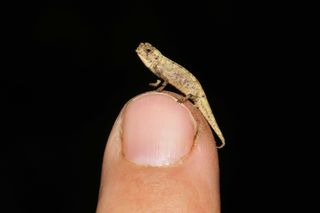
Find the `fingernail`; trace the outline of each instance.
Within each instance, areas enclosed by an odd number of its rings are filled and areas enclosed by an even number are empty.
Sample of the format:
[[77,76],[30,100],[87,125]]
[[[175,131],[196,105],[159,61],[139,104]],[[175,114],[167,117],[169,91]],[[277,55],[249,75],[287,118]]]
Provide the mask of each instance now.
[[196,123],[192,116],[191,112],[184,105],[180,104],[171,96],[161,93],[151,93],[139,96],[131,101],[127,106],[124,113],[123,122],[123,153],[125,158],[130,161],[140,165],[159,166],[163,166],[172,164],[176,162],[188,153],[193,145],[194,136],[196,132]]

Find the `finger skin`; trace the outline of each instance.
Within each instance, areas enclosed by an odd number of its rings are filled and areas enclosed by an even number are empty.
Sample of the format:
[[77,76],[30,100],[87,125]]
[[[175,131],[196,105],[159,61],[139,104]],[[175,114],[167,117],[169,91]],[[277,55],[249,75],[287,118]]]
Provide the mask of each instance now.
[[[109,136],[104,156],[97,213],[114,212],[216,212],[220,212],[219,174],[217,150],[215,146],[215,141],[210,128],[208,124],[199,111],[188,101],[183,103],[191,112],[197,123],[197,132],[194,139],[194,143],[189,153],[184,156],[181,160],[169,166],[158,167],[144,166],[138,165],[125,159],[122,150],[122,124],[126,105],[119,115]],[[150,92],[142,95],[157,94],[176,99],[176,101],[182,97],[174,93],[168,92],[162,93]]]

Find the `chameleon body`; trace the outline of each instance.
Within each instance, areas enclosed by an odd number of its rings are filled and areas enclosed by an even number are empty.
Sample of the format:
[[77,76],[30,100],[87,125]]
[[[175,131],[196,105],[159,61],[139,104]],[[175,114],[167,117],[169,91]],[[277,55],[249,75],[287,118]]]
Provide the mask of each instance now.
[[[188,99],[192,100],[194,104],[201,112],[212,128],[220,139],[222,144],[217,148],[222,148],[225,144],[225,140],[223,135],[218,125],[211,109],[208,101],[204,91],[201,85],[194,75],[192,74],[186,69],[177,63],[162,55],[160,51],[148,43],[141,43],[136,50],[139,57],[145,65],[148,68],[158,77],[163,80],[162,85],[157,89],[160,91],[169,83],[183,93],[186,96],[179,102],[182,102]],[[161,81],[157,79],[157,82],[149,85],[158,86]]]

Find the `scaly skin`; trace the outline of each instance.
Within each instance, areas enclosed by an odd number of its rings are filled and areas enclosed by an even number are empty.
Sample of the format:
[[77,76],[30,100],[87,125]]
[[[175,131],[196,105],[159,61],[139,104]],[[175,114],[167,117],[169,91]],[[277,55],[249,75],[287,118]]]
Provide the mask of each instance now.
[[[186,95],[184,99],[178,101],[182,102],[187,99],[191,99],[194,103],[195,107],[199,109],[217,135],[221,141],[221,145],[217,148],[222,148],[225,144],[225,140],[223,135],[217,123],[209,104],[204,91],[201,85],[197,79],[190,72],[180,65],[166,57],[162,55],[160,51],[148,43],[141,43],[136,50],[138,55],[147,68],[148,68],[158,77],[163,80],[162,86],[161,86],[156,90],[161,91],[168,83],[170,84]],[[153,86],[158,86],[160,83],[159,79],[156,83],[150,84]]]

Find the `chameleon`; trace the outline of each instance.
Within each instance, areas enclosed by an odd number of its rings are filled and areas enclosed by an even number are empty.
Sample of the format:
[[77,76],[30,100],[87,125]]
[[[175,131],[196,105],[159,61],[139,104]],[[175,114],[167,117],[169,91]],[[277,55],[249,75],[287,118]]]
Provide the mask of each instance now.
[[217,146],[217,148],[222,148],[225,144],[225,140],[223,135],[217,123],[212,111],[205,93],[200,83],[193,74],[183,67],[177,63],[166,57],[156,48],[149,43],[145,42],[146,43],[140,43],[136,50],[137,54],[146,67],[158,77],[163,80],[160,86],[161,80],[158,79],[155,83],[150,83],[151,86],[158,87],[157,91],[161,92],[168,83],[184,94],[185,96],[177,101],[181,103],[187,100],[191,100],[196,108],[198,108],[207,121],[211,127],[215,132],[221,141],[221,145]]

